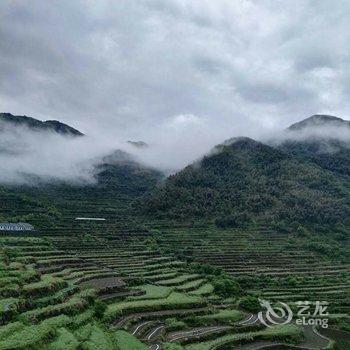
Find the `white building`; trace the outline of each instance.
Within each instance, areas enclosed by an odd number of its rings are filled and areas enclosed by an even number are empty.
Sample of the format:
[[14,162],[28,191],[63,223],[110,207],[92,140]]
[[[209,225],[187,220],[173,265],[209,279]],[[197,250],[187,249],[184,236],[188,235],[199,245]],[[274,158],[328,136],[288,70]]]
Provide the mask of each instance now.
[[106,221],[106,219],[104,218],[100,218],[84,217],[78,217],[76,218],[75,219],[75,220],[82,221]]
[[0,231],[30,231],[34,230],[34,227],[31,225],[27,223],[0,223]]

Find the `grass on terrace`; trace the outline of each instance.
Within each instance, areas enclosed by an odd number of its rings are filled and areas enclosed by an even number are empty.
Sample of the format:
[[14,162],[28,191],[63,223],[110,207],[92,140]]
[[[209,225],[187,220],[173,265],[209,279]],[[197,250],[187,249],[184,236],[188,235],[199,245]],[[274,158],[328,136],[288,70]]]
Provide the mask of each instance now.
[[272,340],[278,340],[283,341],[288,340],[294,342],[300,340],[302,336],[302,332],[300,328],[299,328],[293,324],[289,324],[287,325],[279,325],[272,328],[265,329],[261,331],[252,332],[248,333],[239,333],[226,335],[209,341],[197,343],[185,346],[185,350],[209,350],[216,346],[247,340],[252,341],[255,339]]
[[146,285],[142,285],[137,287],[137,289],[140,289],[146,292],[146,294],[138,296],[128,298],[129,301],[137,300],[152,299],[163,299],[168,297],[172,291],[172,288],[163,286],[160,286],[148,284]]
[[182,293],[172,292],[169,296],[163,299],[156,299],[128,301],[119,303],[112,304],[108,305],[107,309],[105,313],[105,319],[110,320],[119,316],[133,312],[154,311],[165,309],[177,309],[190,308],[200,306],[205,304],[204,300],[197,296],[192,296]]
[[224,310],[219,310],[218,312],[201,316],[197,316],[196,319],[197,319],[204,322],[208,321],[225,322],[234,323],[244,318],[244,313],[238,310],[230,309],[222,309]]
[[[49,239],[56,243],[57,247],[50,246],[47,256],[42,248],[47,239],[40,239],[30,242],[24,238],[13,240],[20,252],[19,258],[23,261],[30,257],[34,262],[27,265],[14,261],[8,266],[0,265],[0,293],[5,309],[9,304],[20,309],[0,327],[0,350],[38,349],[43,350],[91,350],[96,349],[145,350],[149,347],[141,343],[152,327],[138,335],[139,340],[130,334],[140,320],[135,319],[124,325],[128,331],[113,331],[113,322],[133,313],[166,310],[187,309],[184,315],[174,315],[167,331],[188,331],[191,327],[226,325],[235,323],[244,317],[240,311],[222,308],[229,300],[232,304],[238,301],[234,298],[225,300],[220,293],[214,294],[215,272],[194,269],[187,263],[185,251],[180,255],[171,247],[175,254],[162,259],[158,249],[150,254],[140,253],[145,250],[144,238],[111,241],[108,246],[108,256],[102,258],[93,241],[89,246],[80,240],[73,241],[74,236],[62,237],[61,234]],[[331,298],[333,290],[348,291],[348,274],[338,278],[337,286],[333,277],[314,278],[301,275],[294,278],[274,276],[252,276],[250,282],[245,273],[257,264],[270,273],[279,260],[267,258],[276,254],[270,248],[282,249],[282,263],[291,268],[297,263],[307,270],[314,266],[308,263],[309,255],[297,256],[286,254],[283,243],[286,239],[280,235],[271,239],[271,244],[266,243],[266,235],[251,233],[257,241],[250,245],[243,244],[246,237],[245,233],[221,231],[207,237],[202,231],[184,233],[185,237],[178,236],[178,232],[162,235],[163,249],[174,239],[174,245],[182,249],[181,245],[193,247],[193,260],[204,259],[203,266],[212,257],[213,263],[235,271],[240,270],[244,276],[241,287],[248,291],[261,291],[279,297],[286,291],[303,293],[309,289],[317,293],[324,292],[320,289],[324,285],[327,299]],[[128,284],[128,276],[133,283],[126,288],[143,290],[145,295],[109,299],[102,321],[95,313],[94,296],[79,291],[73,279],[90,276],[102,277],[106,269],[117,273],[123,269],[136,270],[123,275]],[[286,327],[248,333],[220,335],[216,334],[194,340],[196,343],[185,345],[172,344],[172,349],[201,350],[222,344],[227,344],[244,339],[252,341],[264,339],[280,341],[297,339],[299,332],[294,328]],[[62,250],[61,243],[66,245],[67,252],[72,252],[72,259],[64,255],[65,263],[55,254],[51,254],[53,249]],[[190,309],[210,305],[193,316],[188,316]],[[16,302],[30,299],[30,305],[24,306]],[[46,263],[35,270],[35,261]],[[344,303],[345,294],[339,298],[335,296],[340,303]],[[220,250],[215,258],[213,253],[219,246]],[[228,247],[221,252],[221,245]],[[40,272],[47,272],[40,279]],[[190,323],[197,318],[198,323]],[[120,291],[110,290],[112,294]],[[160,317],[159,321],[164,322],[164,318]],[[133,246],[134,239],[137,244]]]
[[147,350],[150,348],[144,344],[135,337],[126,331],[120,330],[115,333],[115,337],[117,345],[121,350]]

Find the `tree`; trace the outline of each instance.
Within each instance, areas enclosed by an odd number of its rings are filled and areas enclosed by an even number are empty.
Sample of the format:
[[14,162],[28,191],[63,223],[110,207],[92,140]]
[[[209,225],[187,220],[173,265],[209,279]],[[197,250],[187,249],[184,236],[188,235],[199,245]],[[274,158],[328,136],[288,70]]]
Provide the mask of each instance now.
[[19,253],[17,249],[8,247],[4,247],[2,250],[3,258],[5,265],[9,265],[12,259],[18,256]]
[[249,295],[249,296],[244,297],[240,300],[239,305],[241,307],[246,310],[250,312],[258,312],[261,308],[259,300],[256,296]]
[[214,287],[214,292],[219,295],[227,298],[228,297],[235,297],[242,294],[242,290],[238,282],[234,280],[231,278],[224,276],[219,276],[215,278],[214,278],[212,282],[212,283]]

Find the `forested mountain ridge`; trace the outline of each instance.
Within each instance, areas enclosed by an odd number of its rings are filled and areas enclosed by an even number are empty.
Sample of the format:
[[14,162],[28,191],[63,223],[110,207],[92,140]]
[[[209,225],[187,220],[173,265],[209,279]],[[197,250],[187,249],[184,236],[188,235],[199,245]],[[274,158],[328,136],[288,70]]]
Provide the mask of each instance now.
[[[186,220],[206,219],[214,221],[220,226],[244,226],[256,222],[267,222],[276,226],[315,225],[340,229],[350,226],[350,148],[346,138],[324,137],[323,133],[307,138],[300,136],[306,130],[310,136],[314,128],[334,126],[349,133],[348,122],[329,116],[312,116],[287,131],[289,136],[274,142],[263,143],[246,137],[233,138],[217,146],[207,155],[200,160],[164,180],[164,176],[161,172],[140,164],[129,154],[119,150],[95,160],[94,177],[96,183],[84,184],[73,184],[56,181],[51,183],[36,181],[36,187],[26,186],[2,186],[0,193],[3,200],[0,209],[0,216],[6,219],[23,216],[23,212],[30,213],[30,208],[40,208],[40,212],[55,212],[54,208],[61,210],[73,203],[75,208],[87,205],[98,210],[99,205],[118,211],[120,207],[131,208],[132,212],[155,218]],[[7,204],[17,202],[16,207]]]
[[[34,165],[26,169],[30,171],[22,171],[21,165],[17,168],[21,175],[21,182],[11,178],[8,182],[0,183],[0,220],[39,222],[46,225],[54,224],[58,214],[69,211],[76,212],[91,211],[96,213],[105,211],[114,212],[128,209],[131,201],[149,191],[153,190],[163,178],[163,174],[159,171],[143,165],[136,161],[132,155],[121,150],[116,150],[108,153],[84,158],[85,163],[81,163],[82,171],[78,170],[76,182],[55,176],[53,170],[48,177],[35,174]],[[80,145],[80,149],[84,150],[84,146],[89,147],[89,139],[79,131],[58,121],[49,121],[43,122],[36,119],[24,116],[17,116],[7,113],[0,113],[0,138],[4,132],[0,149],[0,153],[3,157],[2,165],[11,167],[11,162],[16,158],[19,165],[30,162],[31,151],[40,155],[41,150],[50,152],[50,147],[57,149],[67,144],[67,150],[76,145],[72,142],[84,141]],[[49,143],[45,142],[40,143],[42,132],[49,132]],[[56,157],[59,164],[59,152],[53,152],[52,157]],[[38,140],[39,147],[29,147]],[[81,174],[89,174],[85,177],[77,177]],[[72,167],[81,165],[73,162]],[[82,139],[72,139],[83,135]],[[13,170],[14,175],[18,174]]]
[[324,115],[315,115],[293,125],[288,128],[284,137],[280,142],[274,143],[275,146],[282,151],[301,158],[306,159],[314,163],[323,168],[333,172],[337,175],[350,176],[350,121],[345,120],[336,117]]
[[315,114],[299,122],[295,123],[288,127],[288,130],[293,131],[300,131],[304,129],[310,128],[321,127],[345,127],[350,129],[350,121],[345,120],[341,118],[329,115],[317,114]]
[[219,225],[238,226],[248,224],[256,220],[272,223],[289,223],[335,225],[349,225],[350,204],[349,179],[340,178],[331,172],[320,167],[300,157],[296,157],[283,151],[248,138],[239,138],[226,145],[219,145],[199,162],[189,166],[178,173],[168,178],[163,188],[157,190],[141,204],[146,213],[177,218],[214,218]]

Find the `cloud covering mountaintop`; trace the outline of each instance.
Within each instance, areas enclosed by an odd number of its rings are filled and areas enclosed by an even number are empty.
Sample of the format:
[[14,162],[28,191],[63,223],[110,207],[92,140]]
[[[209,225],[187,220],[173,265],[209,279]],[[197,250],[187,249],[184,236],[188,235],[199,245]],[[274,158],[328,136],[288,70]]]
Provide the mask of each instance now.
[[184,124],[190,139],[213,134],[214,143],[235,135],[248,135],[253,137],[262,129],[284,128],[308,115],[316,113],[349,116],[349,27],[350,3],[344,0],[334,1],[251,0],[229,1],[152,0],[88,1],[34,1],[5,0],[0,2],[0,101],[1,109],[20,115],[33,115],[41,119],[57,119],[73,125],[91,135],[105,133],[125,139],[156,140],[164,130],[169,130],[176,140]]
[[[165,128],[155,141],[149,144],[142,142],[132,142],[103,135],[85,135],[81,138],[81,133],[68,125],[55,122],[55,129],[48,128],[46,124],[33,118],[11,116],[6,119],[20,120],[21,123],[4,121],[0,117],[0,162],[2,171],[0,173],[0,184],[33,184],[37,178],[43,181],[61,180],[79,184],[95,183],[98,166],[108,160],[118,159],[135,161],[147,167],[158,169],[167,174],[177,171],[189,164],[200,159],[209,152],[217,152],[221,147],[211,148],[211,144],[216,138],[206,138],[199,135],[195,140],[190,137],[192,130],[185,127],[190,123],[196,123],[196,119],[193,115],[180,117],[178,127],[183,131],[175,137],[171,134],[172,128]],[[260,135],[260,140],[278,147],[290,142],[302,142],[315,139],[323,152],[331,153],[350,149],[350,133],[349,122],[341,119],[329,116],[319,116],[306,119],[297,124],[302,127],[282,130],[278,133]],[[220,140],[220,144],[229,144],[243,138],[231,138],[226,141]],[[75,137],[70,133],[74,130]],[[320,121],[324,121],[320,127]]]
[[[16,166],[25,171],[33,167],[41,174],[57,173],[57,166],[62,166],[70,177],[85,159],[91,159],[120,148],[141,155],[144,162],[160,169],[178,169],[198,158],[226,139],[243,135],[257,139],[266,139],[272,134],[277,137],[281,130],[309,115],[318,114],[337,115],[349,120],[350,112],[349,25],[350,5],[348,1],[266,0],[213,1],[167,0],[38,1],[5,0],[0,2],[0,110],[17,115],[28,115],[43,120],[58,120],[82,131],[89,136],[83,140],[74,140],[59,146],[63,138],[56,135],[15,139],[10,133],[2,138],[2,144],[17,141],[14,152],[19,148],[25,149],[27,154],[37,155],[37,159],[17,160]],[[126,140],[141,140],[151,146],[138,150],[130,144],[125,147]],[[10,171],[14,159],[1,159],[6,168],[1,176],[12,179]],[[62,151],[67,152],[69,156],[63,158]],[[55,157],[62,159],[55,165]]]

